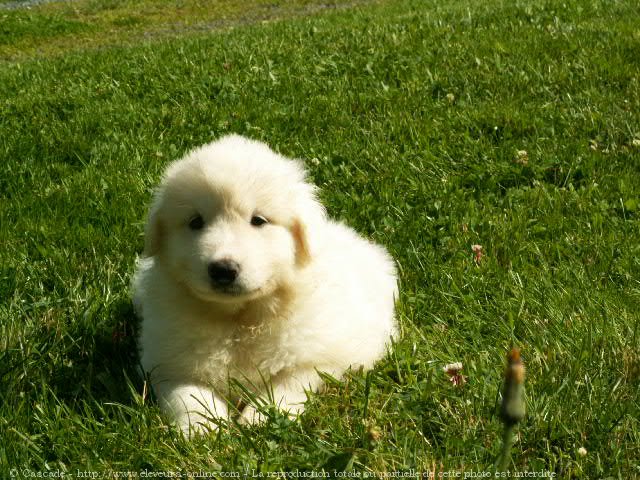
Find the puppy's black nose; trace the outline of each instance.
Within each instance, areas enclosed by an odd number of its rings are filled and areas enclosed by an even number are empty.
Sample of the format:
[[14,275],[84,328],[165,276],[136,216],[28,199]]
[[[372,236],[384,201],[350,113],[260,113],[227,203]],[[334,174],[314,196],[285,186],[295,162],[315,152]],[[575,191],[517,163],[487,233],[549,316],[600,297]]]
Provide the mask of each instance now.
[[237,263],[231,260],[220,260],[209,264],[208,269],[208,274],[214,286],[224,287],[229,285],[234,282],[238,275],[240,267]]

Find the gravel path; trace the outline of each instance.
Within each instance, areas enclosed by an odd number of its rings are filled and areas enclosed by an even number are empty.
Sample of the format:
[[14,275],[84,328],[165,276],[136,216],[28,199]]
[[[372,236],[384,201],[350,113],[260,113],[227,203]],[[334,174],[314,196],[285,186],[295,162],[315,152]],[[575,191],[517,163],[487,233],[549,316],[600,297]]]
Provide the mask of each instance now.
[[37,6],[42,4],[54,2],[62,0],[17,0],[8,2],[0,3],[0,10],[14,10],[24,8],[28,9],[33,6]]

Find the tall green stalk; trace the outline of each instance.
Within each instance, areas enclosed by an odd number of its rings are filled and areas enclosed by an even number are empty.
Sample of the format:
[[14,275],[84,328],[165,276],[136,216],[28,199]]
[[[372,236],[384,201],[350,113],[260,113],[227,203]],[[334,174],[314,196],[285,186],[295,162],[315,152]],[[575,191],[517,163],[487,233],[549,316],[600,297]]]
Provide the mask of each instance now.
[[505,378],[500,416],[504,424],[503,441],[503,445],[501,453],[496,465],[496,472],[503,472],[507,470],[509,466],[511,458],[511,451],[514,439],[514,435],[517,424],[525,417],[524,388],[524,379],[525,373],[524,366],[521,360],[519,349],[514,348],[509,352],[507,367],[505,373]]

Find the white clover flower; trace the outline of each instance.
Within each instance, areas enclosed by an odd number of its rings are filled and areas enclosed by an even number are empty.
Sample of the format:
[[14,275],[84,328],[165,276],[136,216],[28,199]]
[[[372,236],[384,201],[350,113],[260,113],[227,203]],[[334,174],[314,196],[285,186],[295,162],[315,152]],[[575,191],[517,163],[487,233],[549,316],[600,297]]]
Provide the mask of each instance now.
[[457,362],[449,364],[448,364],[443,367],[443,370],[447,373],[455,373],[461,370],[462,370],[463,366],[462,362]]
[[454,386],[460,386],[465,384],[467,377],[461,374],[461,370],[463,369],[463,364],[460,362],[456,362],[454,363],[448,364],[443,367],[443,371],[449,376],[449,379]]

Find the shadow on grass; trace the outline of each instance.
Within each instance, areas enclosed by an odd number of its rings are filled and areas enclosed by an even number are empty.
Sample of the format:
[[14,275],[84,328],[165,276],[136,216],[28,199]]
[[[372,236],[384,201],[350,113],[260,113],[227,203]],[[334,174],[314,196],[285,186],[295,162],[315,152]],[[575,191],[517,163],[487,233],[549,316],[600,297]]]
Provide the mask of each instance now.
[[119,403],[125,405],[135,404],[134,392],[142,393],[143,389],[143,379],[138,368],[139,358],[136,340],[139,328],[139,321],[134,312],[131,302],[127,299],[114,302],[108,309],[105,316],[100,315],[102,321],[96,322],[88,316],[73,325],[69,331],[63,360],[55,362],[49,386],[58,399],[72,408],[77,404],[92,401],[102,404],[107,403]]
[[143,379],[140,372],[137,339],[139,328],[139,320],[134,313],[133,306],[129,300],[123,300],[116,303],[104,326],[95,332],[87,331],[83,333],[93,336],[92,348],[79,356],[76,361],[76,371],[81,377],[80,387],[72,390],[74,396],[84,391],[90,394],[94,399],[127,404],[133,403],[132,388],[139,393],[143,391]]
[[[139,322],[128,299],[115,300],[98,315],[85,315],[68,325],[63,325],[64,321],[57,323],[48,322],[46,315],[37,315],[42,324],[39,330],[12,347],[0,353],[0,382],[5,388],[0,389],[0,415],[22,422],[15,428],[27,435],[30,431],[41,431],[43,427],[36,418],[43,413],[38,409],[54,412],[66,412],[65,418],[73,411],[80,418],[103,418],[107,411],[112,411],[119,415],[140,404],[140,395],[143,390],[143,380],[138,370],[139,361],[136,340]],[[108,405],[123,405],[124,409],[104,409]]]

